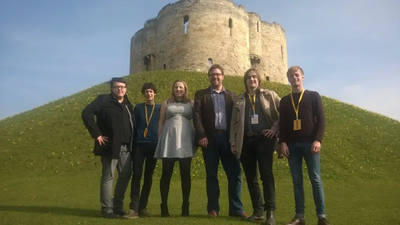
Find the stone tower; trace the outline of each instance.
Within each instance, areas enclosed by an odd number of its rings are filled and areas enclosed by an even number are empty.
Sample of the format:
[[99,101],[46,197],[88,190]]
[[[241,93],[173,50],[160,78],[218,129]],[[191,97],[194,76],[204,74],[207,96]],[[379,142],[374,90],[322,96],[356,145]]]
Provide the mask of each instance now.
[[238,6],[230,0],[181,0],[177,2],[166,5],[158,14],[156,18],[150,19],[145,22],[144,27],[135,33],[131,40],[130,59],[130,74],[145,71],[169,69],[174,70],[185,70],[207,72],[211,64],[216,63],[220,64],[224,67],[226,75],[236,75],[243,76],[246,70],[252,67],[257,68],[263,77],[275,82],[287,83],[286,73],[287,67],[287,53],[285,31],[280,25],[274,22],[270,23],[261,20],[258,14],[251,12],[247,12],[243,6]]

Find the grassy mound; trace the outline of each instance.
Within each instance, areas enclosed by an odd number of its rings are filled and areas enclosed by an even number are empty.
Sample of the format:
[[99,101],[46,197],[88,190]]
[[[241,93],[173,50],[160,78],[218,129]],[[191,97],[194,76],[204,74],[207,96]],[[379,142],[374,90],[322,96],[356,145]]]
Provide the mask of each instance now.
[[[2,173],[54,174],[71,173],[94,170],[98,172],[99,160],[92,155],[92,141],[81,120],[80,116],[81,110],[98,95],[109,92],[109,87],[106,82],[73,95],[58,100],[34,109],[0,121],[0,161],[3,165],[0,169]],[[333,99],[323,97],[323,101],[327,120],[327,129],[322,151],[322,175],[324,179],[359,179],[390,178],[400,180],[400,176],[392,176],[399,173],[400,167],[400,152],[396,147],[400,146],[400,122],[388,118]],[[172,82],[177,79],[185,80],[189,87],[191,98],[196,91],[209,85],[206,75],[202,73],[171,71],[156,71],[127,76],[128,88],[128,96],[133,103],[138,103],[144,101],[140,91],[142,83],[149,81],[155,83],[159,90],[155,100],[159,103],[169,97]],[[244,86],[241,77],[225,77],[224,83],[226,87],[238,94],[244,91]],[[275,90],[281,97],[291,92],[289,86],[270,82],[263,82],[262,87]],[[200,150],[193,164],[193,173],[194,179],[204,177],[204,168]],[[275,160],[275,172],[278,177],[288,174],[287,160]]]
[[[92,140],[82,123],[80,116],[82,109],[98,95],[109,92],[109,84],[103,83],[81,92],[9,118],[0,121],[0,171],[1,176],[0,189],[0,224],[131,224],[131,221],[107,220],[101,218],[98,199],[100,172],[100,160],[92,155]],[[400,185],[400,155],[399,146],[400,122],[329,98],[323,97],[327,122],[327,128],[322,150],[322,172],[328,217],[332,224],[400,224],[400,201],[398,192]],[[199,150],[192,164],[191,218],[180,218],[181,194],[179,176],[175,175],[171,184],[170,205],[171,218],[159,219],[160,211],[159,182],[160,168],[156,168],[153,186],[148,208],[153,217],[134,220],[136,224],[176,224],[249,224],[248,222],[228,217],[227,181],[225,176],[220,176],[221,194],[221,213],[219,218],[212,220],[206,216],[206,198],[204,176],[204,167],[201,152]],[[201,73],[170,71],[158,71],[127,76],[129,98],[134,103],[142,102],[143,98],[140,92],[142,84],[150,81],[156,84],[159,90],[156,99],[158,103],[169,97],[172,82],[177,79],[185,80],[188,84],[191,98],[195,91],[208,86],[207,76]],[[294,204],[291,179],[286,159],[276,159],[274,163],[277,206],[277,224],[284,224],[293,216]],[[305,180],[306,210],[307,223],[316,223],[310,183]],[[245,89],[241,77],[225,77],[225,86],[239,94]],[[290,88],[286,85],[264,82],[261,86],[274,90],[282,97],[290,92]],[[242,198],[245,212],[251,213],[252,209],[247,187],[243,181]],[[129,202],[129,189],[126,195],[125,207]]]

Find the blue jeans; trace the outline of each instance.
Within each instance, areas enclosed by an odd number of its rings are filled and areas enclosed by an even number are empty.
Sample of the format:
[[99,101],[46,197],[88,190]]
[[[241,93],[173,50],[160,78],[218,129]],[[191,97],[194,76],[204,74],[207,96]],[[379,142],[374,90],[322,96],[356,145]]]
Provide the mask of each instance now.
[[243,205],[241,199],[241,170],[239,160],[232,154],[227,133],[215,133],[213,142],[206,148],[202,148],[206,172],[206,182],[208,202],[207,207],[208,214],[212,211],[219,213],[220,208],[219,203],[220,190],[219,187],[218,175],[219,159],[221,159],[221,162],[227,176],[228,182],[229,211],[229,215],[232,216],[243,213]]
[[292,175],[294,191],[296,215],[300,216],[304,216],[305,210],[305,202],[303,182],[302,162],[304,157],[307,167],[310,181],[311,181],[313,191],[314,203],[315,203],[317,216],[325,216],[324,192],[320,172],[320,154],[312,154],[311,149],[312,142],[293,142],[287,144],[289,149],[289,153],[290,155],[288,159],[290,170]]

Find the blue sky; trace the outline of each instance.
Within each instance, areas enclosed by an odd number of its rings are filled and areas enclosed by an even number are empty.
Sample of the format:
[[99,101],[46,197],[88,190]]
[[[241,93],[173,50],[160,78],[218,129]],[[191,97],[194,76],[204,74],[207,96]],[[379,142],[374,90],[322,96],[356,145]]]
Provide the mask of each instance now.
[[[114,76],[126,76],[129,72],[129,55],[130,39],[135,32],[143,27],[144,22],[148,19],[156,16],[163,6],[174,1],[162,0],[134,1],[130,0],[67,0],[45,0],[35,1],[27,0],[9,1],[1,0],[0,5],[0,119],[22,112],[72,94],[107,80]],[[313,0],[291,1],[235,0],[234,3],[243,5],[248,11],[257,12],[265,22],[278,22],[286,30],[289,65],[300,65],[305,69],[306,88],[318,91],[323,95],[330,97],[400,120],[400,87],[400,77],[398,73],[400,64],[400,0],[345,0],[327,1]]]

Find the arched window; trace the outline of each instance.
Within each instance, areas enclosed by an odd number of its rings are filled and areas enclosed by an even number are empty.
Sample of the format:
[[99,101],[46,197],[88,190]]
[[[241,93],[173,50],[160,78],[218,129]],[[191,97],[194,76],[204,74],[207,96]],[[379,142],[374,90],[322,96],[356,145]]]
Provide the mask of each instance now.
[[166,68],[166,64],[163,64],[164,71]]
[[186,15],[184,17],[184,22],[183,20],[184,26],[184,33],[187,34],[188,32],[189,17],[190,16]]
[[257,21],[257,32],[259,32],[259,21]]
[[229,22],[228,20],[230,31],[230,35],[232,35],[233,22],[231,18],[229,18]]
[[281,46],[281,47],[282,60],[284,60],[284,55],[283,46]]
[[213,64],[213,62],[212,58],[209,58],[208,61],[210,68]]
[[251,68],[253,68],[258,69],[260,65],[261,61],[261,57],[260,57],[256,55],[252,55],[251,57],[250,55],[250,62]]
[[268,76],[266,76],[266,81],[270,81],[270,77]]

